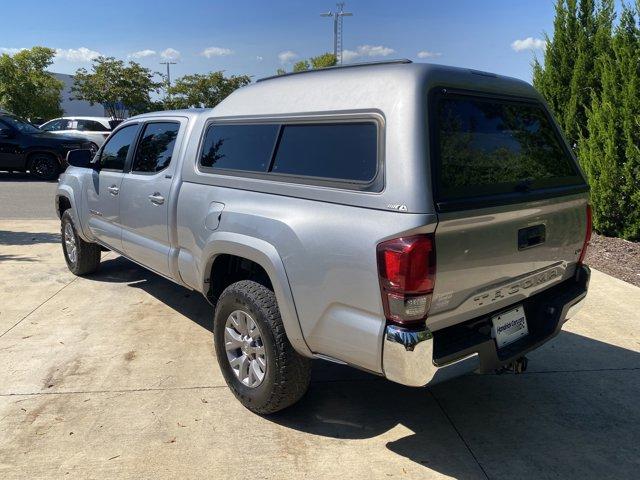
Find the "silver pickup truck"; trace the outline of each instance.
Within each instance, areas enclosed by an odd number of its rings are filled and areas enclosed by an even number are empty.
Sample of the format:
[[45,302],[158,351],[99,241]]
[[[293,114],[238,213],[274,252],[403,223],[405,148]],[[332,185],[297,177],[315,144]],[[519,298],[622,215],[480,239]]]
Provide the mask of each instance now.
[[525,354],[557,335],[586,295],[590,273],[583,262],[592,227],[586,181],[540,95],[526,82],[473,70],[399,61],[325,69],[267,78],[236,91],[214,109],[155,112],[131,118],[118,126],[94,157],[81,149],[68,154],[69,167],[60,179],[55,202],[62,224],[62,247],[69,270],[78,275],[90,274],[99,267],[101,251],[112,250],[182,286],[202,293],[214,307],[214,342],[219,365],[231,390],[248,409],[264,415],[296,403],[309,386],[311,359],[318,358],[351,365],[406,385],[425,386],[468,372],[485,373],[507,368],[521,372],[526,366]]

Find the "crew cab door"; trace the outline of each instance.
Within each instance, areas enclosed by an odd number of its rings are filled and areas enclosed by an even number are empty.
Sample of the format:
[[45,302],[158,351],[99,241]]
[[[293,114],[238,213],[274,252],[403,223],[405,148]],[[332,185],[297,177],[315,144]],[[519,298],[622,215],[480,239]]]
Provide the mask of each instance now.
[[99,170],[93,172],[91,181],[84,184],[87,209],[88,227],[96,238],[102,243],[111,248],[118,251],[122,250],[120,215],[120,192],[125,169],[133,152],[133,147],[139,128],[139,124],[128,124],[116,131],[109,139],[98,153]]
[[120,210],[122,225],[122,241],[124,253],[137,262],[165,276],[171,276],[169,264],[170,241],[169,232],[169,217],[171,205],[171,187],[175,176],[179,147],[187,119],[177,118],[148,121],[142,125],[139,140],[133,157],[130,171],[125,173],[120,194]]

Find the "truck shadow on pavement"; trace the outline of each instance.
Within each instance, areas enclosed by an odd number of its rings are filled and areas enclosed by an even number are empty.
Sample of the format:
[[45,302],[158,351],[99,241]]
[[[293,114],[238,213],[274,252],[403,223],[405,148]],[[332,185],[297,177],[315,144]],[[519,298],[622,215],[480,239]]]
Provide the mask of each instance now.
[[53,183],[57,183],[57,178],[54,180],[42,180],[35,177],[29,173],[23,172],[15,172],[11,173],[3,170],[0,174],[0,182],[4,181],[19,182],[30,182]]
[[0,230],[0,245],[7,245],[22,246],[38,244],[53,243],[60,243],[60,233],[53,233],[39,232],[37,233],[31,232],[11,231],[5,230]]
[[[521,375],[469,375],[429,388],[408,388],[353,368],[321,361],[315,362],[310,390],[299,403],[266,419],[287,428],[340,441],[358,440],[384,443],[388,450],[435,471],[459,479],[486,478],[636,478],[640,467],[640,353],[566,331],[530,356],[529,370]],[[99,272],[91,278],[96,281],[127,283],[146,292],[208,330],[212,329],[212,308],[199,293],[190,292],[122,258],[104,260]]]

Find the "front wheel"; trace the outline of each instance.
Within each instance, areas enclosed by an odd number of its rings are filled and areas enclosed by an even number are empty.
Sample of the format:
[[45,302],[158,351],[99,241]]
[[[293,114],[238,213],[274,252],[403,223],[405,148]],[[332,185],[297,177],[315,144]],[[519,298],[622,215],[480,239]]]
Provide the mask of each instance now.
[[53,155],[47,154],[36,154],[31,157],[29,170],[32,174],[38,178],[44,180],[54,180],[57,178],[60,171],[60,165],[57,159]]
[[310,382],[311,360],[298,354],[291,345],[286,335],[274,293],[262,285],[252,281],[244,280],[233,284],[226,288],[218,299],[214,319],[214,340],[217,359],[226,382],[238,400],[248,409],[259,414],[270,414],[283,409],[295,403],[304,395]]
[[62,216],[61,223],[61,232],[63,253],[69,270],[74,274],[80,276],[95,272],[100,264],[101,247],[97,244],[84,241],[77,233],[70,210],[66,210]]

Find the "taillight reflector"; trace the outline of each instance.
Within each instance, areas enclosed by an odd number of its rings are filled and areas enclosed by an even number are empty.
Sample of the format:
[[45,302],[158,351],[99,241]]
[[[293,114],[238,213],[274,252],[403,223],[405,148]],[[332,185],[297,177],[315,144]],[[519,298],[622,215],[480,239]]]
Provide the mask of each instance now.
[[583,264],[587,251],[588,246],[591,239],[592,231],[592,211],[591,207],[588,203],[586,209],[587,217],[587,221],[585,237],[582,249],[579,256],[578,264]]

